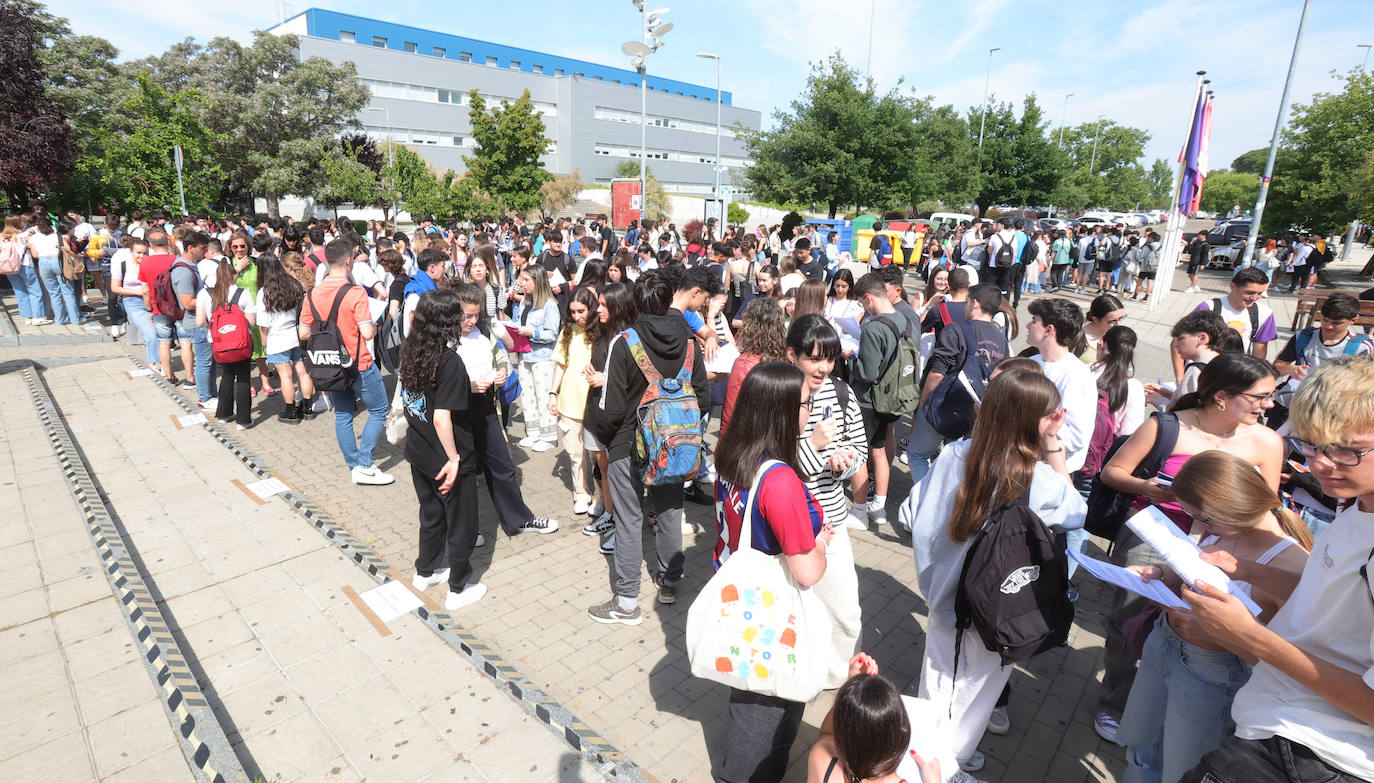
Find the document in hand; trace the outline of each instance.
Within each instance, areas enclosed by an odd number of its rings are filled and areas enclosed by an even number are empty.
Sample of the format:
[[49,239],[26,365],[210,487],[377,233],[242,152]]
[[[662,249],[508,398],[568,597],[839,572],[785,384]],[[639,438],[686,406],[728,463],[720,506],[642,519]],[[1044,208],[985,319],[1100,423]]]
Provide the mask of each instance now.
[[1189,609],[1188,605],[1168,588],[1162,581],[1154,580],[1146,582],[1138,574],[1125,568],[1089,557],[1069,548],[1067,554],[1085,570],[1101,580],[1135,593],[1163,606],[1184,609]]
[[1244,592],[1234,585],[1228,576],[1218,567],[1202,560],[1200,548],[1155,506],[1151,505],[1127,519],[1126,525],[1164,560],[1165,566],[1179,576],[1184,583],[1191,586],[1203,581],[1218,589],[1236,596],[1255,615],[1260,615],[1261,609]]

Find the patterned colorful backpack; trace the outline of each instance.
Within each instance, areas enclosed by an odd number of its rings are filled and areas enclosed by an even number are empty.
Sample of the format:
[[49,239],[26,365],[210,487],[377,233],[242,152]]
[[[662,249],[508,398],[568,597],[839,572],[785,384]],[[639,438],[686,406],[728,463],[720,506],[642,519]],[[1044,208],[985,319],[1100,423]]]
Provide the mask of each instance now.
[[622,334],[636,363],[649,383],[636,410],[635,444],[637,457],[643,464],[643,481],[647,486],[679,485],[696,478],[702,453],[702,415],[691,385],[691,376],[695,352],[694,340],[688,342],[683,367],[674,378],[665,378],[652,363],[634,329],[627,329]]

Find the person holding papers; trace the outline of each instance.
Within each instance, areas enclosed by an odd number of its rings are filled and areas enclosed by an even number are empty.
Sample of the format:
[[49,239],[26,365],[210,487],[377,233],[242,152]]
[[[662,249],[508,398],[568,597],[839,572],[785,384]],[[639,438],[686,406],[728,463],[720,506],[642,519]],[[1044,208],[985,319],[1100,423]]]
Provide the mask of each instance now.
[[[1236,693],[1250,676],[1250,664],[1199,628],[1189,611],[1167,607],[1149,634],[1118,732],[1118,740],[1128,747],[1123,783],[1159,783],[1175,781],[1234,730],[1229,708]],[[1297,575],[1301,572],[1313,543],[1304,523],[1283,505],[1259,473],[1243,459],[1215,449],[1193,456],[1179,471],[1172,486],[1180,506],[1201,533],[1201,550],[1223,552],[1231,557]],[[1236,579],[1231,585],[1251,597],[1261,608],[1260,622],[1267,621],[1288,597],[1283,587],[1255,587]],[[1162,580],[1175,590],[1186,578],[1165,566],[1132,566],[1145,581]]]
[[[1374,597],[1369,580],[1369,565],[1374,539],[1374,405],[1369,379],[1374,376],[1374,357],[1350,356],[1330,360],[1309,376],[1295,394],[1291,411],[1289,444],[1306,457],[1325,494],[1353,501],[1320,536],[1287,601],[1265,627],[1234,599],[1207,583],[1183,592],[1199,628],[1244,659],[1257,662],[1250,680],[1236,695],[1232,711],[1236,732],[1181,778],[1183,782],[1238,781],[1261,783],[1324,781],[1340,783],[1374,779]],[[1278,592],[1293,581],[1288,573],[1235,556],[1217,553],[1206,557],[1234,578],[1246,580],[1267,591]]]
[[[1280,437],[1258,420],[1272,406],[1277,373],[1267,361],[1239,352],[1227,352],[1210,361],[1198,376],[1198,391],[1179,397],[1169,413],[1153,415],[1126,441],[1099,474],[1103,483],[1120,491],[1137,495],[1135,509],[1154,504],[1185,533],[1191,531],[1192,519],[1180,508],[1171,485],[1173,477],[1193,455],[1215,449],[1237,456],[1258,470],[1270,492],[1277,494],[1283,453]],[[1116,591],[1108,618],[1105,648],[1103,688],[1094,727],[1101,737],[1116,742],[1117,726],[1135,675],[1136,654],[1127,645],[1121,627],[1146,608],[1146,600],[1124,591]],[[1161,429],[1160,416],[1177,416],[1177,438],[1168,456],[1150,477],[1139,478],[1134,474],[1150,452]],[[1115,542],[1111,561],[1122,566],[1159,564],[1159,557],[1129,529],[1123,529]]]

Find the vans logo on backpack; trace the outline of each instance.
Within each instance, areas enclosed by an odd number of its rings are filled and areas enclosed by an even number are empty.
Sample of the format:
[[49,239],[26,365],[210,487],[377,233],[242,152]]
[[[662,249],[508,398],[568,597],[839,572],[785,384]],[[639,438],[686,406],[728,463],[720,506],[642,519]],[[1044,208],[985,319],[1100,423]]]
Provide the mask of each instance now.
[[339,351],[329,350],[321,350],[317,351],[306,351],[312,364],[320,366],[333,366],[344,367],[348,366],[351,362],[346,362]]
[[1000,592],[1009,595],[1015,595],[1023,588],[1039,578],[1041,569],[1039,565],[1029,565],[1017,569],[1007,576],[1000,586]]

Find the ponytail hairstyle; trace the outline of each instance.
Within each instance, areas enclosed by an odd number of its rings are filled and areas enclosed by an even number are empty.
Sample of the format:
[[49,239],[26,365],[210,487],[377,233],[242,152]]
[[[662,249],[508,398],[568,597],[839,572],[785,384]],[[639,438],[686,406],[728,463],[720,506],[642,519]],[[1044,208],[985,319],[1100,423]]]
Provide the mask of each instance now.
[[1282,530],[1308,552],[1312,550],[1313,538],[1305,523],[1295,514],[1286,508],[1258,471],[1246,461],[1234,455],[1218,450],[1209,450],[1195,455],[1186,461],[1175,477],[1173,487],[1178,499],[1196,510],[1207,526],[1251,529],[1265,513],[1273,513]]
[[221,259],[217,264],[215,282],[209,290],[211,301],[211,312],[217,310],[228,302],[229,296],[228,292],[229,288],[234,282],[236,278],[236,273],[231,262],[227,259]]
[[1274,367],[1267,361],[1242,352],[1227,351],[1208,362],[1199,374],[1197,391],[1182,396],[1171,405],[1170,411],[1179,411],[1210,406],[1216,401],[1217,396],[1223,394],[1230,398],[1243,393],[1264,377],[1278,379],[1278,374]]
[[1060,395],[1054,384],[1041,373],[1011,370],[999,374],[989,383],[972,431],[972,441],[965,455],[964,480],[957,490],[948,524],[948,534],[954,543],[965,542],[981,529],[990,510],[1018,497],[1029,489],[1036,463],[1042,456],[1040,420],[1060,409]]
[[1128,396],[1128,381],[1133,375],[1133,354],[1137,344],[1137,334],[1129,327],[1118,325],[1108,330],[1103,338],[1103,346],[1106,351],[1105,357],[1099,354],[1099,361],[1092,367],[1101,371],[1097,379],[1097,388],[1107,392],[1110,411],[1115,414],[1126,404]]

